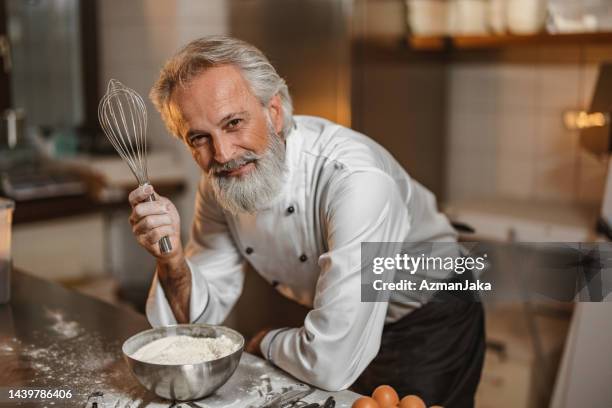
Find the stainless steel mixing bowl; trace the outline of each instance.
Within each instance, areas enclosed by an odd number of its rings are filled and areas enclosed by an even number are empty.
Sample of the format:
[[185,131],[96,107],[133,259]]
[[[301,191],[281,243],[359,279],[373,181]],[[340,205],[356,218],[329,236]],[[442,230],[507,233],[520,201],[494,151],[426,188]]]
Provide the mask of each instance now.
[[[183,324],[178,325],[155,328],[138,333],[125,341],[122,347],[124,357],[133,374],[144,387],[161,397],[171,400],[185,401],[199,399],[211,394],[225,383],[233,374],[239,363],[244,346],[244,339],[242,335],[234,330],[225,327],[200,324]],[[155,364],[137,360],[131,357],[136,351],[146,344],[161,338],[175,335],[183,335],[208,338],[226,336],[240,346],[230,355],[214,360],[196,364],[172,365]]]

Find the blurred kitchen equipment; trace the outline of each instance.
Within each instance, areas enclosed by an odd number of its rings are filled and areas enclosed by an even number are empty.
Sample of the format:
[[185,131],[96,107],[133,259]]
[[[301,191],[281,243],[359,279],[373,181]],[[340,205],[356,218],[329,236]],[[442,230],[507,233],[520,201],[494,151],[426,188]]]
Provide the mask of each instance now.
[[454,0],[451,4],[450,30],[451,34],[462,35],[483,35],[487,33],[487,17],[489,5],[487,0]]
[[273,397],[268,401],[258,407],[259,408],[279,408],[291,406],[312,393],[315,389],[309,387],[305,389],[290,389],[280,394]]
[[335,400],[332,395],[323,402],[321,403],[312,403],[302,407],[300,408],[334,408],[335,406]]
[[2,135],[2,139],[0,142],[0,148],[7,149],[15,149],[24,132],[24,124],[25,116],[23,110],[8,109],[3,112],[0,131],[0,135]]
[[331,396],[327,398],[323,404],[323,408],[334,408],[335,406],[335,400],[333,396]]
[[[562,363],[558,373],[551,407],[566,408],[577,406],[612,406],[612,392],[598,392],[608,385],[612,372],[612,365],[609,359],[601,356],[609,356],[612,342],[612,325],[609,314],[609,309],[605,303],[594,303],[581,302],[576,305],[573,320],[565,347]],[[564,118],[567,127],[580,130],[580,146],[601,159],[602,163],[607,163],[607,175],[597,228],[599,234],[612,242],[612,167],[609,160],[612,149],[612,127],[610,120],[612,113],[612,64],[601,64],[591,104],[587,111],[567,112]],[[611,280],[607,269],[603,269],[597,280],[604,302],[609,302],[612,297],[609,291]],[[579,299],[583,300],[587,294],[588,287],[584,287],[579,294]],[[606,254],[605,244],[600,255]]]
[[507,8],[508,0],[489,0],[488,19],[488,24],[489,28],[493,33],[498,34],[504,34],[507,29]]
[[103,393],[99,391],[95,391],[89,395],[85,404],[84,408],[106,408],[106,405],[104,401],[104,395]]
[[507,17],[509,31],[518,35],[530,35],[539,33],[544,27],[547,14],[547,0],[508,0],[507,13]]
[[[162,398],[181,401],[196,400],[208,396],[224,384],[232,376],[240,361],[244,345],[244,338],[240,333],[226,327],[201,324],[181,324],[177,325],[155,328],[141,332],[131,337],[125,341],[122,347],[124,358],[137,380],[146,388]],[[154,364],[136,360],[131,357],[136,351],[145,345],[161,338],[179,335],[208,338],[216,338],[225,335],[240,347],[231,354],[215,360],[195,364],[175,365],[168,365]]]
[[[96,64],[90,59],[92,54],[84,50],[95,45],[89,37],[85,14],[89,8],[83,1],[71,0],[56,0],[34,1],[5,0],[2,7],[3,11],[2,16],[6,25],[6,44],[11,47],[5,54],[10,53],[9,65],[12,73],[9,77],[13,106],[24,109],[28,118],[28,124],[32,126],[65,127],[93,127],[94,123],[87,123],[88,94],[95,95],[97,91],[89,84],[93,78],[89,76],[87,64]],[[5,57],[5,69],[8,61]],[[2,46],[0,41],[0,55]]]
[[406,0],[408,16],[408,24],[412,33],[418,36],[436,36],[448,34],[449,30],[448,26],[449,16],[449,0]]
[[53,150],[53,156],[56,158],[60,158],[73,157],[77,154],[79,142],[78,140],[78,136],[75,130],[69,127],[55,128],[51,134]]
[[[100,101],[98,109],[98,118],[105,134],[117,152],[127,164],[141,186],[149,185],[147,169],[147,147],[146,138],[147,116],[146,107],[140,95],[133,90],[115,79],[111,79],[108,84],[107,91]],[[169,237],[165,236],[159,242],[160,252],[169,253],[172,249]],[[156,201],[155,195],[151,194],[147,201]]]
[[612,29],[612,3],[608,0],[549,0],[549,7],[550,17],[548,21],[548,31],[555,33],[577,33],[582,32],[605,31]]
[[[52,161],[47,159],[36,144],[32,135],[33,128],[26,126],[26,116],[22,109],[7,109],[2,114],[0,120],[0,193],[17,201],[47,198],[52,197],[81,195],[87,193],[87,186],[83,179],[58,162]],[[76,136],[74,136],[73,150],[76,148]]]
[[12,216],[14,208],[14,201],[0,197],[0,304],[8,303],[10,299],[10,284],[11,260],[11,236]]
[[[612,64],[601,64],[599,75],[589,110],[585,112],[566,112],[564,118],[567,126],[573,124],[570,119],[575,116],[575,125],[580,131],[580,146],[596,156],[608,158],[612,150],[612,127],[610,123],[610,118],[612,114]],[[601,216],[597,226],[598,232],[606,235],[608,239],[612,240],[612,168],[608,162],[608,170],[601,211]]]
[[21,165],[28,166],[36,163],[40,158],[40,153],[35,145],[32,143],[31,130],[27,123],[27,118],[24,110],[11,108],[0,113],[0,171],[5,171]]
[[44,166],[37,165],[33,166],[17,166],[7,171],[0,174],[0,185],[2,192],[11,198],[19,201],[34,200],[55,197],[63,197],[83,195],[87,193],[88,188],[86,183],[81,176],[59,166]]

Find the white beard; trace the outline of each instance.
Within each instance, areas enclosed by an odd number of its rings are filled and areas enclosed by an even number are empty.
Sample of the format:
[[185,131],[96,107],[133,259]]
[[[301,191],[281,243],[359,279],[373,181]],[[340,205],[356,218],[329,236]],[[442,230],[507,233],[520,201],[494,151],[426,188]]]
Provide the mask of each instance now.
[[[282,139],[274,130],[270,123],[268,123],[268,147],[263,155],[258,155],[252,152],[248,152],[240,158],[221,165],[215,164],[210,168],[209,173],[212,188],[216,199],[220,206],[232,214],[237,214],[242,212],[253,213],[269,204],[279,193],[282,187],[284,176],[286,172],[285,159],[285,145]],[[248,174],[236,177],[226,176],[219,176],[216,172],[227,171],[238,168],[251,161],[256,167]]]

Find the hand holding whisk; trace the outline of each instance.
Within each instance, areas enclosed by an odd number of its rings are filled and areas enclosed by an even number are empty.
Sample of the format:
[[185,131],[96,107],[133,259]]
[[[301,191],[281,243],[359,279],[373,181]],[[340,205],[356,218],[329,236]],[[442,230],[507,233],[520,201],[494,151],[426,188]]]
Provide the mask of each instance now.
[[[146,138],[147,116],[146,106],[141,96],[133,90],[115,79],[111,79],[108,84],[107,91],[100,101],[98,108],[98,119],[106,136],[120,156],[127,164],[141,186],[149,185],[147,170],[147,145]],[[166,254],[173,250],[168,236],[163,236],[159,242],[160,252]],[[148,201],[156,201],[155,194],[148,196]]]

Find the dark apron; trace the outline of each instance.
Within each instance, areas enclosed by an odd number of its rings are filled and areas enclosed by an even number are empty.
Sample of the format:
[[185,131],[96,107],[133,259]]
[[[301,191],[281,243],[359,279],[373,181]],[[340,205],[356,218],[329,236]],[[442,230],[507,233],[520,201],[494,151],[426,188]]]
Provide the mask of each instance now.
[[[485,349],[484,311],[482,305],[473,293],[444,293],[437,295],[425,305],[395,322],[384,326],[379,353],[353,385],[350,389],[369,396],[378,385],[387,384],[395,388],[401,398],[410,394],[415,394],[421,397],[428,406],[441,405],[447,408],[470,408],[474,406],[474,397],[481,375]],[[460,278],[465,280],[467,273]]]

